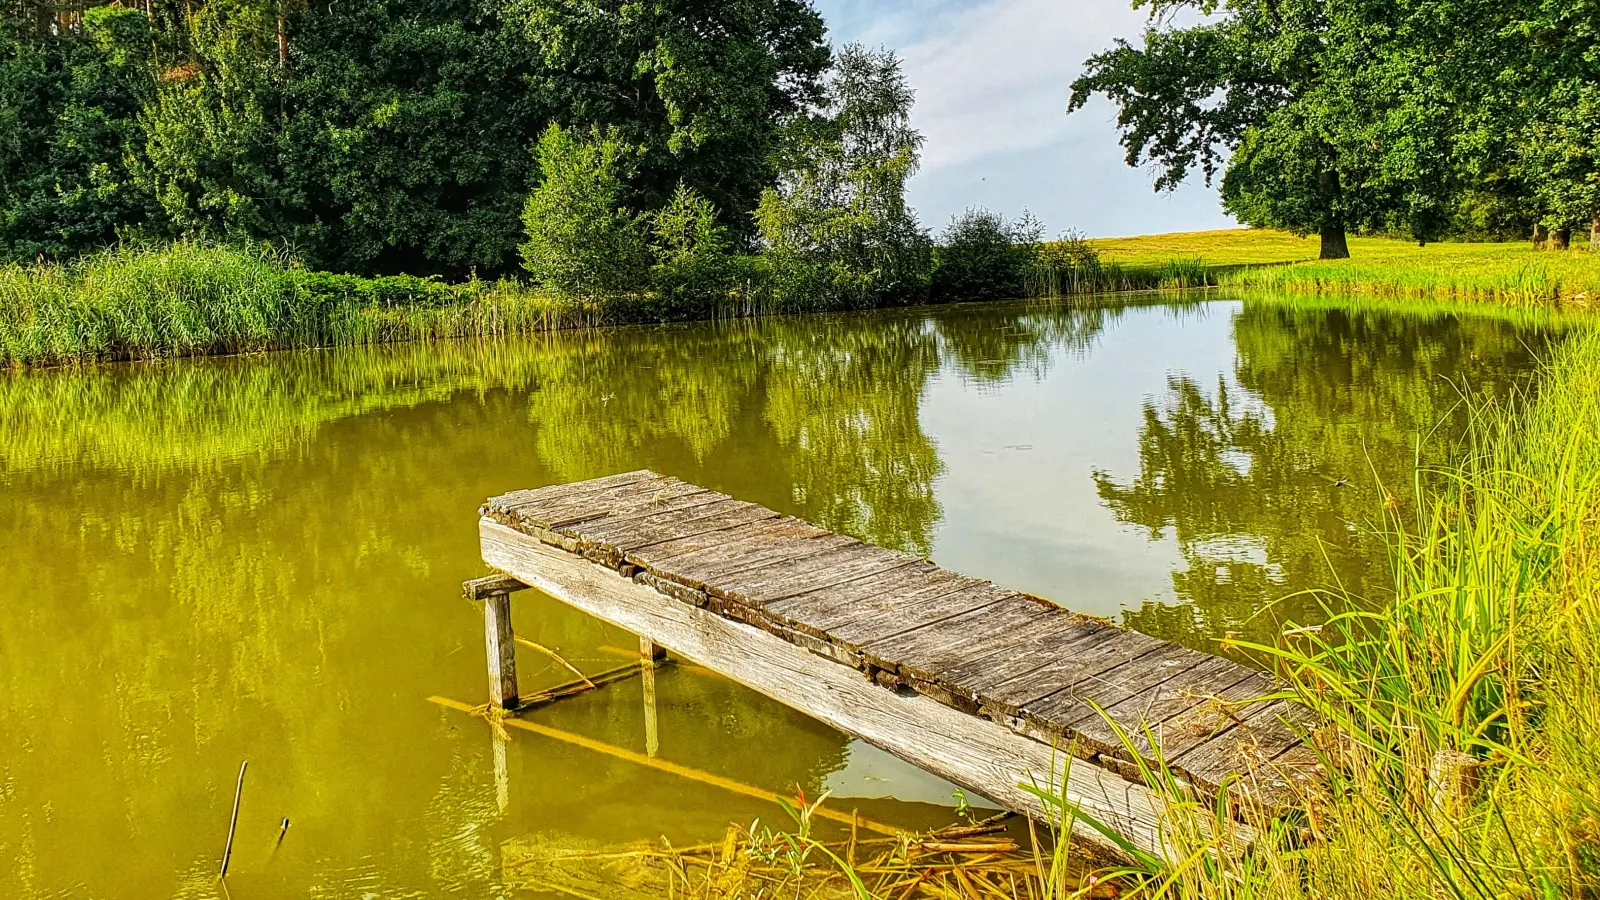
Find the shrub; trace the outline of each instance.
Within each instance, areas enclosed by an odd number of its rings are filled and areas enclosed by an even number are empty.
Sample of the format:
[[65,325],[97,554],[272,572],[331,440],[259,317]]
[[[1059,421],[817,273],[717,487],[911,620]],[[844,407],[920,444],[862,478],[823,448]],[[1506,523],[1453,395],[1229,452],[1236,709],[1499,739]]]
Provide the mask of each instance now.
[[725,228],[719,224],[715,205],[692,189],[680,184],[666,206],[653,216],[653,251],[656,261],[651,270],[651,281],[656,293],[661,315],[670,316],[714,310],[726,299],[733,285],[735,269]]
[[935,267],[932,278],[931,292],[935,300],[974,300],[1017,297],[1023,295],[1025,273],[1035,263],[1042,226],[1027,212],[1015,222],[1008,222],[1002,215],[980,208],[970,208],[950,221],[934,251]]
[[629,151],[613,131],[594,130],[583,139],[553,123],[542,135],[536,152],[542,180],[526,201],[523,217],[527,240],[520,247],[526,269],[536,282],[553,292],[589,299],[639,290],[646,282],[650,259],[643,217],[624,206]]
[[789,158],[777,186],[764,192],[755,215],[767,256],[771,300],[786,309],[861,307],[916,302],[926,296],[932,265],[930,242],[905,200],[905,183],[916,170],[922,138],[910,124],[912,94],[893,52],[872,52],[852,43],[841,49],[828,81],[829,103],[822,116],[801,121],[790,134]]

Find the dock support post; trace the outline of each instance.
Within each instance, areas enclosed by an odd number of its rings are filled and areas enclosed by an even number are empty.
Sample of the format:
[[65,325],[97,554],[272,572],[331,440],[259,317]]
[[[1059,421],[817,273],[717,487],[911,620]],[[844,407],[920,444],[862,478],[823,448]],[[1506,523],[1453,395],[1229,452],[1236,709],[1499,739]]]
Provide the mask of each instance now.
[[646,755],[650,758],[656,757],[659,750],[659,740],[656,699],[655,671],[657,664],[665,658],[665,652],[648,638],[641,636],[639,641],[641,656],[641,676],[643,688]]
[[515,643],[511,620],[510,596],[507,592],[488,596],[484,602],[484,618],[490,701],[495,706],[504,710],[515,710],[519,704],[519,698],[515,657]]
[[511,619],[510,592],[526,588],[525,584],[508,576],[490,576],[463,583],[463,594],[469,599],[483,601],[486,655],[491,706],[513,712],[520,705],[515,658],[515,639]]

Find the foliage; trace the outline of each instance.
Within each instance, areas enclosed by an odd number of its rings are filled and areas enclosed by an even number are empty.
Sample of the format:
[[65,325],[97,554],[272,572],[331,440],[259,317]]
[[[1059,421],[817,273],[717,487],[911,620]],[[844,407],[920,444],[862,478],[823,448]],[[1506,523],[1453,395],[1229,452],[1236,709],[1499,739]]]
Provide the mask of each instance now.
[[276,5],[218,4],[200,6],[183,21],[182,51],[158,77],[159,91],[143,116],[148,145],[144,179],[158,196],[173,227],[184,233],[233,240],[263,239],[293,247],[311,266],[357,272],[504,272],[510,265],[531,167],[527,147],[551,114],[546,98],[525,89],[535,54],[492,6],[457,0],[418,7],[380,0],[296,6],[288,21],[287,58],[281,65],[274,36]]
[[615,131],[602,132],[598,129],[583,137],[552,123],[541,138],[536,152],[541,181],[528,198],[522,215],[527,240],[520,246],[524,265],[536,283],[552,291],[590,299],[640,288],[649,259],[643,217],[623,205],[632,148],[624,147]]
[[936,299],[979,300],[1022,296],[1026,272],[1036,261],[1043,227],[1027,213],[1015,222],[1008,222],[1002,215],[983,209],[969,209],[950,220],[935,249],[935,266],[932,277],[931,294]]
[[738,0],[714,4],[674,0],[640,3],[627,0],[509,0],[509,15],[519,23],[542,63],[533,87],[554,100],[557,121],[575,126],[616,126],[622,141],[641,148],[633,202],[641,209],[664,205],[681,182],[712,202],[738,243],[750,237],[748,213],[777,175],[774,163],[784,123],[819,101],[822,77],[831,60],[822,20],[807,0]]
[[814,99],[830,56],[818,14],[804,0],[745,0],[712,8],[685,2],[644,4],[574,0],[445,0],[421,5],[390,0],[350,0],[338,3],[149,0],[135,8],[57,9],[10,4],[0,15],[0,143],[0,259],[69,259],[129,234],[268,243],[288,248],[313,267],[359,273],[504,274],[515,270],[521,208],[536,174],[528,151],[548,125],[613,127],[639,154],[626,202],[642,209],[663,205],[680,180],[717,203],[738,240],[751,228],[746,214],[775,176],[773,157],[781,125]]
[[1279,643],[1251,648],[1275,658],[1292,685],[1293,699],[1332,727],[1320,750],[1327,784],[1308,788],[1295,805],[1305,812],[1303,837],[1255,818],[1262,834],[1249,855],[1229,853],[1210,834],[1233,833],[1227,814],[1181,803],[1166,833],[1180,837],[1177,854],[1195,866],[1148,865],[1133,874],[1140,894],[1209,898],[1398,896],[1417,897],[1589,896],[1600,888],[1600,796],[1595,779],[1600,747],[1591,705],[1600,684],[1600,531],[1595,514],[1600,505],[1600,338],[1591,331],[1556,352],[1537,396],[1518,409],[1480,410],[1476,449],[1436,487],[1419,492],[1416,517],[1389,515],[1393,598],[1380,610],[1342,613],[1319,628],[1288,625]]
[[1082,108],[1092,94],[1103,93],[1120,105],[1119,121],[1130,166],[1148,160],[1160,167],[1159,188],[1173,188],[1195,167],[1209,179],[1225,164],[1221,188],[1225,209],[1247,224],[1323,235],[1323,258],[1343,258],[1345,230],[1403,229],[1425,240],[1437,237],[1447,228],[1457,170],[1450,155],[1456,123],[1438,95],[1462,64],[1433,31],[1433,5],[1359,2],[1264,4],[1234,1],[1222,5],[1219,16],[1189,27],[1170,26],[1167,14],[1187,6],[1211,8],[1208,4],[1179,0],[1150,4],[1162,23],[1147,30],[1143,49],[1124,42],[1090,59],[1086,73],[1073,84],[1072,109]]
[[778,303],[794,306],[807,301],[819,307],[866,307],[892,302],[912,302],[925,296],[932,266],[931,244],[905,201],[905,182],[916,170],[922,138],[909,124],[913,94],[892,51],[873,51],[852,43],[840,51],[827,81],[827,107],[794,124],[786,152],[786,166],[775,187],[765,190],[755,214],[771,272],[769,289]]
[[714,205],[687,186],[681,184],[664,207],[652,217],[652,248],[656,261],[651,269],[650,281],[665,315],[700,309],[718,309],[727,300],[736,276],[736,266],[725,228],[719,223]]
[[79,34],[64,34],[24,27],[20,22],[0,20],[0,259],[59,258],[92,251],[117,240],[119,231],[144,227],[155,207],[153,197],[135,181],[127,163],[143,140],[137,115],[154,90],[148,75],[151,35],[147,18],[131,9],[113,6],[87,10]]
[[[1324,236],[1323,258],[1343,258],[1343,232],[1407,234],[1424,242],[1455,234],[1504,234],[1540,222],[1554,232],[1600,219],[1600,98],[1594,36],[1600,32],[1595,5],[1530,0],[1346,0],[1263,4],[1246,0],[1151,0],[1151,22],[1141,47],[1123,42],[1094,57],[1073,87],[1072,110],[1101,93],[1119,105],[1119,123],[1130,166],[1148,161],[1158,168],[1157,189],[1171,189],[1196,169],[1210,182],[1220,171],[1223,206],[1244,223]],[[1205,14],[1196,25],[1178,12],[1188,7]]]
[[80,360],[211,354],[463,335],[481,335],[598,324],[594,312],[514,284],[477,282],[453,285],[413,276],[369,278],[308,271],[269,249],[178,242],[158,249],[116,248],[63,265],[0,266],[0,365],[47,365]]

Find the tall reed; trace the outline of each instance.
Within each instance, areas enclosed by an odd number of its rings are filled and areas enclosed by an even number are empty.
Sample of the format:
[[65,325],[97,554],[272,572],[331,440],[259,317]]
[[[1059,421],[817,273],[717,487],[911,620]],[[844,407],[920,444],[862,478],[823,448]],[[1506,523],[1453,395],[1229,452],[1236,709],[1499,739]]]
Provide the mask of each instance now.
[[1323,771],[1282,819],[1247,813],[1263,837],[1245,854],[1226,843],[1232,812],[1204,805],[1162,770],[1147,776],[1175,799],[1167,832],[1185,866],[1147,863],[1122,873],[1142,895],[1208,898],[1589,897],[1600,891],[1600,561],[1600,333],[1575,336],[1549,363],[1539,390],[1518,409],[1480,411],[1476,448],[1457,466],[1419,479],[1416,521],[1403,521],[1389,509],[1394,597],[1378,611],[1352,611],[1351,598],[1329,595],[1329,621],[1321,627],[1288,626],[1275,646],[1243,645],[1276,660],[1297,701],[1327,726],[1313,736]]

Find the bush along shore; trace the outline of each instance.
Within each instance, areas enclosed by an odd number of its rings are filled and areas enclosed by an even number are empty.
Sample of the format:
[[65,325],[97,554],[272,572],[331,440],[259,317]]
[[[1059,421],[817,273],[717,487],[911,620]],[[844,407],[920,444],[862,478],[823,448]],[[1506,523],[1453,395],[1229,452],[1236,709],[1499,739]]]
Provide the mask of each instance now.
[[723,209],[684,179],[658,199],[639,188],[650,155],[616,128],[548,126],[530,154],[538,177],[523,202],[517,278],[447,281],[404,275],[369,277],[308,271],[297,257],[242,238],[229,242],[200,237],[116,247],[51,263],[44,255],[0,268],[0,365],[35,366],[77,361],[211,354],[734,316],[872,308],[901,305],[1207,284],[1206,269],[1189,259],[1130,267],[1107,261],[1078,236],[1046,243],[1041,224],[1026,214],[1014,221],[978,208],[955,217],[936,238],[920,225],[905,199],[906,180],[916,171],[922,138],[910,124],[912,94],[894,54],[850,45],[839,50],[820,78],[824,100],[782,132],[777,174],[751,211]]

